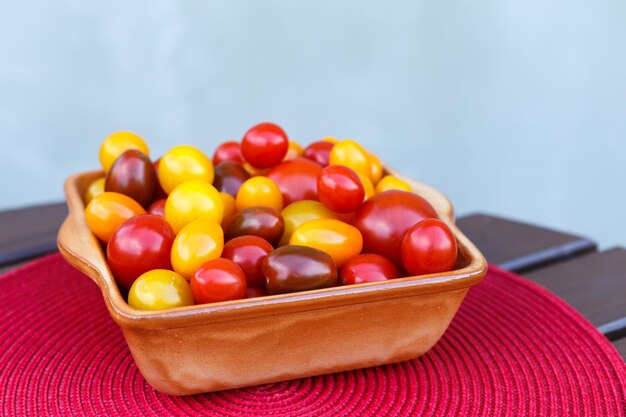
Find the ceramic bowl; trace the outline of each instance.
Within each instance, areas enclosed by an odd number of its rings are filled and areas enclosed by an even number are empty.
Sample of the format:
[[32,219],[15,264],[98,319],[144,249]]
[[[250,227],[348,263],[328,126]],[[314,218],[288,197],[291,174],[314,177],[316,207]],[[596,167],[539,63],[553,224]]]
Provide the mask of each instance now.
[[480,282],[486,273],[487,263],[482,255],[454,224],[453,207],[444,195],[425,184],[405,178],[416,193],[427,199],[451,228],[458,242],[459,256],[455,269],[449,272],[287,294],[156,311],[139,311],[129,306],[117,286],[100,244],[85,224],[83,194],[90,182],[103,174],[98,171],[75,174],[66,180],[65,190],[69,213],[58,234],[58,248],[67,261],[94,281],[99,287],[111,317],[120,326],[139,370],[148,383],[157,390],[172,395],[193,394],[268,383],[380,365],[413,359],[427,352],[443,335],[470,287]]

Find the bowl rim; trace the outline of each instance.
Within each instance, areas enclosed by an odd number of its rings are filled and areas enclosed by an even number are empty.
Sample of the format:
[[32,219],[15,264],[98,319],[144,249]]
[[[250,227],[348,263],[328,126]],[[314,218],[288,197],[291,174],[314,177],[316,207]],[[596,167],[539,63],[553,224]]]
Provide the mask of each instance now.
[[414,296],[460,290],[473,286],[482,280],[487,270],[487,261],[474,244],[454,225],[454,210],[449,200],[439,191],[423,183],[406,177],[386,167],[386,171],[407,181],[416,193],[431,203],[441,218],[451,229],[457,240],[459,251],[470,261],[464,267],[447,272],[346,286],[342,286],[255,298],[181,307],[156,311],[142,311],[130,307],[123,297],[108,266],[101,244],[88,228],[84,216],[84,204],[80,184],[104,175],[102,171],[87,171],[74,174],[66,179],[64,189],[69,212],[58,234],[57,245],[66,261],[84,273],[99,286],[110,314],[116,323],[122,327],[144,330],[170,329],[278,315],[290,314],[321,309],[382,301]]

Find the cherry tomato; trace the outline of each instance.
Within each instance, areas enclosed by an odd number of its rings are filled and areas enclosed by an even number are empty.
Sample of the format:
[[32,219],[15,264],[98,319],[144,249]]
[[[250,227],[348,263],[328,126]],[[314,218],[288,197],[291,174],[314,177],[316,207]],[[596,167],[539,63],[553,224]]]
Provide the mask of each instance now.
[[296,228],[290,239],[289,244],[312,247],[321,250],[330,255],[338,268],[342,267],[345,262],[357,255],[361,252],[363,245],[363,239],[359,230],[353,226],[335,219],[319,219],[309,221]]
[[231,260],[220,258],[206,262],[196,271],[191,280],[190,285],[194,300],[199,304],[226,301],[238,299],[243,297],[247,288],[245,275],[239,266]]
[[195,180],[199,180],[212,183],[214,178],[214,171],[212,162],[201,150],[189,145],[181,145],[173,148],[166,152],[160,159],[158,170],[158,177],[160,184],[165,192],[169,194],[179,185],[187,181]]
[[282,163],[274,167],[267,173],[267,177],[271,179],[278,187],[281,191],[284,205],[288,205],[295,201],[302,200],[318,200],[317,184],[317,180],[322,168],[319,164],[303,158],[296,158],[296,159]]
[[103,176],[92,181],[89,185],[86,191],[84,197],[84,201],[87,205],[95,196],[103,193],[104,191],[105,178]]
[[226,235],[229,240],[238,236],[251,235],[257,236],[266,240],[272,244],[276,244],[283,234],[284,228],[284,220],[278,211],[270,207],[258,206],[243,209],[232,218],[226,231]]
[[276,210],[281,210],[283,207],[283,198],[280,190],[276,183],[269,178],[260,176],[251,178],[244,182],[239,189],[236,196],[236,208],[240,211],[246,208],[260,206],[270,207]]
[[225,161],[216,166],[215,171],[215,176],[213,184],[219,191],[225,192],[235,197],[239,189],[244,182],[250,178],[250,175],[240,163],[229,161]]
[[279,244],[281,246],[288,244],[292,234],[295,229],[302,224],[311,220],[327,218],[328,219],[333,219],[337,216],[319,201],[303,200],[292,203],[282,210],[281,215],[284,221],[284,231]]
[[304,149],[303,154],[304,157],[317,163],[323,166],[327,166],[329,163],[330,152],[334,145],[334,143],[324,140],[314,142],[309,145]]
[[380,255],[372,254],[362,254],[348,260],[341,270],[339,278],[342,285],[346,285],[387,280],[399,277],[396,267],[388,260]]
[[373,184],[375,185],[379,182],[383,175],[384,170],[381,162],[379,158],[373,153],[369,153],[370,167],[370,177]]
[[105,173],[108,171],[118,157],[124,152],[130,149],[138,149],[146,155],[149,156],[149,150],[145,141],[139,136],[134,133],[122,131],[124,132],[115,132],[106,138],[101,145],[99,153],[99,158],[103,169]]
[[173,231],[164,218],[150,214],[141,214],[128,219],[118,228],[109,241],[107,247],[107,261],[118,283],[125,288],[130,288],[136,278],[144,273],[154,269],[172,269],[170,254],[175,235]]
[[243,165],[244,169],[247,171],[250,176],[251,177],[264,176],[269,170],[269,168],[257,168],[253,166],[247,162],[246,161]]
[[291,141],[288,141],[288,149],[286,154],[284,158],[283,157],[283,162],[295,159],[296,158],[301,157],[303,153],[303,149],[301,145],[297,142],[293,141],[289,140]]
[[266,278],[266,286],[269,293],[274,294],[286,293],[331,287],[335,285],[337,278],[337,270],[331,257],[323,251],[311,247],[288,245],[272,251],[265,259],[262,266],[263,274]]
[[264,239],[257,236],[249,235],[243,235],[235,238],[227,242],[224,246],[222,257],[231,260],[240,266],[246,277],[248,287],[265,287],[265,279],[260,268],[265,258],[273,249],[272,245]]
[[171,255],[171,262],[174,270],[189,280],[202,264],[210,260],[220,257],[224,244],[224,235],[221,226],[213,220],[205,219],[200,219],[189,224],[182,229],[175,238],[172,246]]
[[129,291],[128,302],[131,307],[141,310],[157,310],[194,305],[191,289],[188,283],[182,276],[171,270],[157,269],[145,273],[136,279]]
[[237,212],[236,205],[234,197],[229,194],[223,192],[219,192],[221,197],[224,205],[224,213],[223,218],[221,224],[223,229],[226,230],[232,219]]
[[349,139],[347,139],[335,144],[331,150],[329,158],[329,165],[343,165],[349,167],[355,171],[363,173],[369,177],[371,173],[369,154],[361,145],[354,141]]
[[215,151],[213,157],[212,161],[214,166],[216,166],[223,162],[228,161],[239,162],[237,163],[243,164],[244,160],[241,150],[241,143],[234,141],[226,141],[218,146]]
[[165,211],[166,198],[161,198],[152,203],[148,209],[148,213],[160,216],[164,218],[165,218],[165,214],[164,209]]
[[387,175],[380,180],[375,188],[376,195],[386,191],[391,190],[399,190],[412,192],[411,186],[405,181],[395,176]]
[[219,192],[210,184],[204,181],[188,181],[181,184],[172,191],[166,200],[165,209],[165,217],[172,227],[176,234],[186,225],[197,219],[209,219],[219,223],[222,221],[224,213],[224,204]]
[[286,134],[280,126],[272,123],[260,123],[249,129],[244,136],[242,142],[242,153],[246,161],[256,168],[268,168],[276,165],[282,161],[288,150],[288,139]]
[[251,298],[255,298],[267,296],[269,295],[268,291],[263,288],[253,287],[248,287],[245,292],[243,298],[247,299]]
[[364,203],[357,212],[353,225],[361,231],[364,242],[364,251],[381,255],[393,262],[397,268],[402,268],[402,263],[400,257],[400,245],[405,232],[416,223],[425,218],[437,218],[437,213],[428,201],[413,193],[396,190],[390,190],[374,196]]
[[335,212],[344,213],[352,212],[359,208],[365,197],[365,192],[361,181],[358,175],[351,169],[347,167],[339,165],[331,165],[322,169],[317,179],[317,189],[320,201],[330,209]]
[[106,243],[121,224],[126,220],[134,216],[145,213],[145,211],[141,205],[128,196],[122,194],[111,192],[105,192],[94,197],[85,209],[85,214],[86,222],[91,231],[102,241]]
[[322,138],[322,141],[325,141],[330,143],[335,144],[339,142],[339,140],[333,137],[327,136]]
[[155,199],[160,199],[167,198],[167,194],[163,189],[158,178],[158,169],[160,162],[161,158],[160,158],[153,162],[153,164],[154,170],[157,177],[157,190],[155,194]]
[[457,242],[452,232],[444,222],[438,219],[429,218],[420,221],[407,230],[402,241],[401,248],[401,257],[404,267],[410,274],[419,275],[449,271],[453,269],[455,265],[457,257]]
[[155,199],[158,183],[156,172],[152,163],[148,157],[140,151],[136,149],[130,149],[121,154],[116,160],[110,168],[106,176],[105,183],[105,191],[116,192],[127,195],[132,198],[144,207],[148,207]]
[[365,195],[364,200],[367,200],[372,197],[375,193],[375,189],[372,182],[369,177],[365,174],[359,171],[355,171],[361,181],[361,183],[363,186],[364,191]]

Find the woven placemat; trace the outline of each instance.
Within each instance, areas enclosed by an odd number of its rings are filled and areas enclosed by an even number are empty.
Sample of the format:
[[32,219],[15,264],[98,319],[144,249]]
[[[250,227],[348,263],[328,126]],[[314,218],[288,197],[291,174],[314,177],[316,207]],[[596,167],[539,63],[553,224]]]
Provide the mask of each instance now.
[[39,260],[0,278],[0,414],[10,416],[122,415],[130,416],[200,415],[313,416],[403,415],[496,416],[622,416],[626,414],[626,366],[609,342],[576,312],[558,298],[527,280],[491,266],[484,282],[471,290],[442,340],[422,358],[398,364],[215,393],[182,397],[172,397],[158,393],[144,381],[133,361],[120,330],[108,315],[98,287],[70,266],[57,254]]

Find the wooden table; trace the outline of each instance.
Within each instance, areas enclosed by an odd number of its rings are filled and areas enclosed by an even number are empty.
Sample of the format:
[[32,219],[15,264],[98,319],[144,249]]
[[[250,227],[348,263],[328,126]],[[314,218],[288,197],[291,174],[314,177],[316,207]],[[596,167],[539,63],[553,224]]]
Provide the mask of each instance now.
[[[560,232],[545,228],[486,214],[475,214],[458,218],[457,224],[484,254],[489,262],[518,273],[540,284],[568,302],[594,324],[613,344],[626,359],[626,249],[618,247],[598,252],[595,241],[572,234]],[[55,203],[36,207],[0,212],[0,275],[36,257],[56,251],[56,233],[67,212],[65,203]]]

